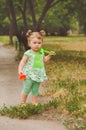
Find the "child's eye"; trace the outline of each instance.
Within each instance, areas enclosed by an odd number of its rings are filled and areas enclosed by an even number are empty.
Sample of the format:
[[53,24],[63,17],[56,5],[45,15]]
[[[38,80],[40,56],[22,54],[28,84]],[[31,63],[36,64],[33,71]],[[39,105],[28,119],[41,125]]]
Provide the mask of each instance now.
[[38,44],[41,44],[41,42],[38,42]]
[[35,44],[36,44],[36,42],[32,42]]
[[41,42],[34,42],[34,44],[41,44]]

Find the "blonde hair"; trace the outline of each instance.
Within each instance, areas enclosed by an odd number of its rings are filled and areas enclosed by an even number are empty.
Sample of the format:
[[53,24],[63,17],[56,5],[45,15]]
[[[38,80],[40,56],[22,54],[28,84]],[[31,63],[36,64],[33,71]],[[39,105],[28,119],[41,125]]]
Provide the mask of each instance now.
[[39,32],[33,32],[30,30],[28,30],[28,32],[26,34],[28,42],[30,42],[33,38],[42,39],[43,42],[43,38],[46,34],[44,30],[42,30]]

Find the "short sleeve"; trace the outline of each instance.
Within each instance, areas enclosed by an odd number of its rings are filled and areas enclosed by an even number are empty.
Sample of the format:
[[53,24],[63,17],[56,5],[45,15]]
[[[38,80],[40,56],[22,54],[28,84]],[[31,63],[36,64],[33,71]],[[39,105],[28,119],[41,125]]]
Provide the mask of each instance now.
[[27,56],[29,57],[30,55],[30,50],[27,51],[23,54]]

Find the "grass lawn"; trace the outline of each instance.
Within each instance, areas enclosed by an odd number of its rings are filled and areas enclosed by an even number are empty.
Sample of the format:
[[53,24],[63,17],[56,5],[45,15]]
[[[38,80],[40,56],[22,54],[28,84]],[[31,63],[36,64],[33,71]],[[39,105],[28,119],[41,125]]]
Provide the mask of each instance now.
[[[45,37],[44,40],[43,46],[45,49],[52,50],[56,52],[56,55],[51,58],[53,59],[46,64],[46,69],[48,77],[48,81],[46,81],[44,85],[45,91],[42,95],[43,96],[45,96],[46,95],[56,99],[57,100],[59,104],[57,108],[56,107],[55,112],[53,116],[57,121],[58,119],[58,115],[59,113],[62,121],[64,117],[64,123],[67,127],[70,130],[86,130],[86,37],[80,37]],[[4,38],[0,37],[0,42],[6,41],[10,41]]]

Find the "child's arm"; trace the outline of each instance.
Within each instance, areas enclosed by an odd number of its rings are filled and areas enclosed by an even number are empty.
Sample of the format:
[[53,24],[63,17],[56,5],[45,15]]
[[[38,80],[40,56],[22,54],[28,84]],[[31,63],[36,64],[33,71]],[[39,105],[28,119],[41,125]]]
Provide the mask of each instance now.
[[21,60],[18,67],[18,74],[20,75],[22,72],[23,67],[26,63],[27,61],[27,57],[28,56],[24,55]]

